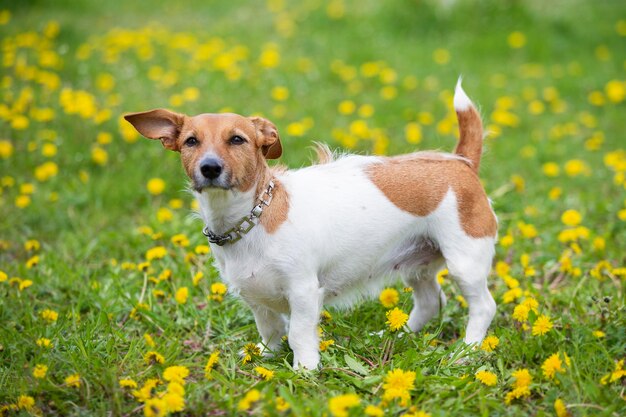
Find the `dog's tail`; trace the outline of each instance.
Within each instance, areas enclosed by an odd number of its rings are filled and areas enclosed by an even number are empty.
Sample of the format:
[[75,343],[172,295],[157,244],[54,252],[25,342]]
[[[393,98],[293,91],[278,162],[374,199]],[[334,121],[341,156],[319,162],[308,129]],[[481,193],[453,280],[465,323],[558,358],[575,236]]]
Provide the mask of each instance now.
[[465,157],[469,160],[474,171],[478,172],[482,153],[483,137],[483,128],[481,118],[476,108],[464,91],[461,85],[461,79],[460,77],[455,88],[454,101],[454,107],[456,111],[459,126],[460,138],[455,150],[455,154]]

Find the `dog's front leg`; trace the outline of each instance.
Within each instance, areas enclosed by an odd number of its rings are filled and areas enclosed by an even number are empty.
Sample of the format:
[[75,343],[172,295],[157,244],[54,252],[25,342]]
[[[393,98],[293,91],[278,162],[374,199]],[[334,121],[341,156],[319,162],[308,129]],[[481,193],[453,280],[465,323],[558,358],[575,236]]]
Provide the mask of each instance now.
[[262,339],[262,345],[259,346],[264,356],[270,357],[276,351],[280,348],[282,338],[286,333],[286,324],[282,315],[267,308],[262,306],[251,304],[251,308],[253,312],[258,331]]
[[290,316],[288,340],[290,346],[294,353],[293,368],[297,369],[301,366],[311,370],[316,369],[320,361],[318,327],[321,308],[323,301],[323,289],[319,288],[317,278],[309,282],[305,282],[301,281],[297,282],[297,288],[292,288],[289,295]]

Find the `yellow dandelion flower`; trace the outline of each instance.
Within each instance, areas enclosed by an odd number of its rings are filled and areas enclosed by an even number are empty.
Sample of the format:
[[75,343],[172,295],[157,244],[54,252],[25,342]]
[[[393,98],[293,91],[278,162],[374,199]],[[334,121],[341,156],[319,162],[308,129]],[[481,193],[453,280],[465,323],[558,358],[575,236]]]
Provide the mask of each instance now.
[[397,305],[399,301],[399,295],[398,291],[392,288],[386,288],[380,292],[379,300],[384,307],[389,309]]
[[24,248],[25,250],[30,252],[33,251],[37,251],[39,250],[41,246],[39,242],[39,241],[32,239],[28,240],[24,243]]
[[35,404],[35,401],[33,397],[26,395],[20,395],[16,403],[17,408],[21,410],[32,410]]
[[475,378],[482,383],[487,386],[495,386],[497,382],[497,375],[489,371],[480,371],[475,374]]
[[81,385],[81,379],[80,374],[74,374],[67,376],[64,380],[65,385],[69,387],[75,388],[79,388]]
[[567,210],[562,214],[561,219],[562,223],[568,226],[572,227],[577,226],[581,223],[582,219],[582,215],[576,210],[572,209],[568,209],[570,210]]
[[278,412],[283,412],[288,410],[291,408],[289,403],[283,398],[278,396],[275,400],[275,407]]
[[397,331],[403,327],[407,323],[409,316],[396,306],[394,309],[387,312],[386,315],[387,319],[386,323],[391,331]]
[[602,338],[606,337],[606,333],[600,330],[596,330],[592,332],[592,335],[597,338]]
[[337,417],[348,417],[350,408],[357,407],[361,401],[358,395],[354,394],[345,394],[333,397],[328,401],[328,407],[332,416]]
[[365,409],[364,411],[365,415],[373,417],[382,417],[385,415],[384,411],[381,407],[373,405],[368,405]]
[[165,361],[164,356],[155,351],[148,351],[144,356],[144,360],[148,365],[155,363],[163,364]]
[[175,299],[177,303],[181,304],[185,304],[187,301],[189,295],[189,291],[187,287],[181,287],[176,291],[175,295]]
[[119,379],[119,385],[123,388],[129,388],[133,389],[138,387],[137,383],[132,379],[128,378],[122,378],[124,379]]
[[167,254],[167,250],[165,247],[161,246],[157,246],[147,250],[145,256],[147,261],[151,261],[156,259],[160,259],[164,258]]
[[499,344],[499,338],[495,336],[491,335],[486,337],[483,341],[481,345],[481,349],[487,352],[493,352]]
[[210,290],[212,294],[217,295],[225,295],[228,289],[226,285],[225,284],[220,282],[218,282],[211,284]]
[[335,343],[336,342],[332,339],[327,339],[329,340],[324,340],[320,342],[319,346],[319,350],[322,351],[327,351],[329,347],[334,345]]
[[58,314],[56,311],[49,309],[44,309],[40,314],[41,317],[46,321],[50,323],[55,322],[56,322],[58,318]]
[[515,49],[519,49],[525,46],[526,42],[526,37],[522,32],[518,31],[513,31],[515,32],[510,33],[507,38],[507,42],[510,48]]
[[175,245],[181,247],[185,247],[189,246],[190,243],[188,237],[184,234],[176,234],[171,238],[171,242]]
[[414,382],[416,377],[416,373],[412,371],[404,371],[401,369],[395,369],[388,372],[383,381],[383,388],[384,390],[383,399],[389,401],[397,398],[400,399],[402,405],[406,404],[410,397],[410,391],[414,389]]
[[212,379],[212,372],[218,362],[220,353],[219,349],[218,351],[212,352],[208,359],[204,369],[206,379]]
[[541,367],[543,372],[544,377],[548,379],[553,379],[557,372],[562,373],[566,371],[563,367],[563,363],[558,352],[553,354],[544,361]]
[[192,278],[192,283],[194,286],[198,286],[199,282],[203,279],[204,275],[205,274],[201,271],[199,271],[195,273]]
[[47,348],[53,348],[53,345],[50,339],[44,338],[40,338],[36,340],[36,342],[37,346]]
[[148,181],[148,182],[146,187],[150,194],[155,195],[159,195],[163,193],[165,189],[166,185],[165,181],[160,178],[153,178]]
[[163,379],[169,382],[176,382],[182,385],[185,383],[185,379],[189,374],[189,369],[184,366],[171,366],[166,368],[163,374]]
[[271,380],[274,376],[274,372],[270,370],[260,366],[254,367],[254,371],[258,373],[263,379],[267,380]]
[[544,335],[552,329],[553,324],[548,316],[542,314],[537,318],[533,324],[532,329],[532,336],[540,336]]
[[164,417],[168,414],[168,410],[167,405],[163,399],[159,398],[151,398],[145,400],[144,411],[144,417]]
[[244,411],[249,409],[257,402],[262,398],[261,392],[255,389],[251,389],[253,390],[248,391],[244,397],[244,398],[240,400],[237,407],[239,411]]
[[261,351],[259,347],[254,343],[249,343],[245,345],[243,349],[244,355],[242,359],[242,363],[245,364],[252,361],[253,357],[257,357],[261,355]]
[[41,364],[37,364],[34,368],[32,372],[32,374],[35,378],[40,379],[46,378],[45,377],[47,373],[48,369],[49,368],[45,365]]
[[210,251],[210,247],[207,245],[197,245],[194,250],[194,252],[198,255],[205,255],[209,253]]
[[570,416],[570,414],[567,410],[566,406],[562,399],[558,398],[557,398],[554,403],[555,414],[559,417],[566,417]]

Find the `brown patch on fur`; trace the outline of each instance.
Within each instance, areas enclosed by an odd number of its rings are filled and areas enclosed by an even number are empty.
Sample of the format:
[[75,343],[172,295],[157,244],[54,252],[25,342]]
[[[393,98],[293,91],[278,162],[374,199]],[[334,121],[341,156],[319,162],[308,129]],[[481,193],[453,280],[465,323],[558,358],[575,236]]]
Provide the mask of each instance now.
[[497,228],[497,223],[485,192],[475,171],[463,160],[452,157],[448,159],[443,154],[433,155],[417,153],[384,159],[382,163],[375,163],[367,167],[366,172],[372,181],[394,205],[405,211],[418,216],[426,216],[434,211],[442,201],[447,191],[451,188],[455,194],[457,201],[460,222],[465,233],[475,238],[490,236],[495,236]]
[[471,161],[474,171],[478,172],[482,153],[483,141],[483,131],[482,122],[477,110],[471,105],[467,110],[461,111],[457,111],[457,117],[459,125],[460,137],[454,153],[462,156]]
[[283,166],[276,166],[268,169],[265,173],[262,180],[258,181],[255,196],[255,203],[262,194],[263,194],[267,188],[269,181],[273,180],[275,186],[273,192],[273,198],[270,206],[265,206],[262,214],[259,219],[259,223],[263,226],[267,233],[271,234],[277,231],[280,226],[287,220],[289,211],[289,196],[284,186],[275,176],[288,170]]

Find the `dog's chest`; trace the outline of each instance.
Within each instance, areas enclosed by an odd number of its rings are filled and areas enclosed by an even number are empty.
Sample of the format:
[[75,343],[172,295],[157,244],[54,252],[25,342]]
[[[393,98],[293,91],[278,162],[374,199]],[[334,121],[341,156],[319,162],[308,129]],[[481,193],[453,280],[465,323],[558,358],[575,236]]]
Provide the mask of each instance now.
[[267,262],[259,261],[258,257],[249,257],[240,255],[236,257],[215,254],[216,266],[220,273],[221,278],[225,281],[229,288],[229,292],[242,298],[247,302],[251,304],[261,305],[273,310],[281,312],[288,312],[288,305],[283,286],[284,282],[280,274]]

